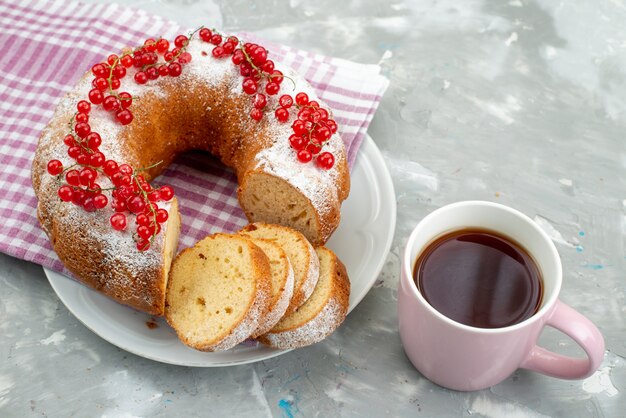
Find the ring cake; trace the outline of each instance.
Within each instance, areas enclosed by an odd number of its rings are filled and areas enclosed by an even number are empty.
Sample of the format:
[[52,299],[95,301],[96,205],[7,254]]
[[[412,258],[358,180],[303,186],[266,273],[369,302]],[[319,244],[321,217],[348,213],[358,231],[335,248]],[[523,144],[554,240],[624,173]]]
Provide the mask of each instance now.
[[339,223],[341,202],[348,196],[350,184],[344,146],[330,111],[320,102],[307,82],[291,70],[269,59],[265,48],[202,28],[189,36],[179,35],[171,46],[166,39],[149,39],[140,47],[123,51],[94,66],[60,102],[51,121],[41,134],[32,169],[32,183],[38,199],[38,217],[61,261],[82,282],[122,303],[154,315],[163,315],[169,268],[176,251],[180,226],[177,203],[170,186],[152,187],[149,182],[166,168],[179,153],[195,149],[209,151],[234,170],[239,183],[238,194],[240,205],[251,222],[262,221],[290,226],[300,231],[316,246],[325,243]]

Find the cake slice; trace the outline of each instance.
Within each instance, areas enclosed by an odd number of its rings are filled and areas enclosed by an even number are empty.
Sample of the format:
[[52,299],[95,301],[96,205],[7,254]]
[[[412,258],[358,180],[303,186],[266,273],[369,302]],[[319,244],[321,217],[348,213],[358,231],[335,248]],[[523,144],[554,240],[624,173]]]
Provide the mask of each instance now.
[[255,338],[269,331],[284,315],[288,307],[293,294],[294,280],[294,273],[290,262],[284,250],[278,244],[264,239],[256,238],[250,238],[255,244],[264,251],[269,260],[271,275],[271,289],[267,311],[260,320],[258,328],[252,333],[251,337]]
[[240,235],[215,234],[205,238],[192,247],[182,251],[173,262],[168,283],[165,307],[165,317],[184,344],[201,351],[215,351],[228,349],[247,339],[258,327],[260,318],[266,312],[270,293],[270,263],[264,252],[249,239]]
[[345,267],[332,251],[324,247],[318,247],[316,251],[320,262],[320,276],[316,288],[306,303],[292,313],[282,318],[273,329],[258,338],[261,342],[274,348],[287,349],[297,348],[313,344],[322,340],[329,335],[342,323],[346,316],[349,304],[350,283]]
[[294,312],[297,308],[303,305],[312,293],[316,285],[319,275],[319,261],[316,255],[315,250],[303,234],[291,228],[278,225],[263,223],[254,223],[246,226],[239,233],[254,238],[261,238],[274,242],[282,247],[286,253],[293,268],[295,277],[293,295],[286,313],[287,314]]

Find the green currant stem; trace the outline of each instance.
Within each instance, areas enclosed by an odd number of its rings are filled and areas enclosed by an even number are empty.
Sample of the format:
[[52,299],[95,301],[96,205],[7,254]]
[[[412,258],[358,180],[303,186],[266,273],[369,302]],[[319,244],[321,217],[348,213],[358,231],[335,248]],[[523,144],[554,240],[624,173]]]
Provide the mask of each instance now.
[[146,191],[142,188],[136,175],[133,175],[133,179],[135,182],[139,190],[143,197],[144,201],[149,202],[150,211],[152,212],[153,219],[154,219],[152,224],[154,228],[152,235],[150,239],[150,245],[152,245],[157,234],[156,216],[157,216],[156,210],[154,208],[152,202],[148,199],[148,195]]
[[270,81],[274,78],[286,78],[290,80],[293,84],[293,90],[295,90],[296,86],[295,80],[288,76],[282,75],[275,75],[269,74],[264,71],[259,67],[254,64],[251,58],[248,54],[244,47],[244,42],[240,40],[239,44],[242,52],[246,60],[252,67],[254,69],[259,73],[265,78],[269,79]]
[[70,134],[74,139],[77,144],[81,147],[81,149],[89,154],[93,154],[95,152],[88,147],[84,145],[84,143],[83,139],[77,139],[77,137],[73,131],[74,131],[73,127],[72,125],[75,120],[75,116],[79,113],[77,111],[72,117],[70,123]]
[[161,160],[149,166],[136,169],[135,171],[136,173],[146,171],[156,167],[164,162]]

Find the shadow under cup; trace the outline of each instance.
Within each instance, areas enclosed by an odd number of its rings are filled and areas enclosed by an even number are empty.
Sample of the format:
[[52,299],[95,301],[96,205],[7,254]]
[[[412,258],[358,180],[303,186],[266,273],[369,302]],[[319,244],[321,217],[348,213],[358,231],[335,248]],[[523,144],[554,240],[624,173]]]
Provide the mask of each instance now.
[[[398,315],[400,334],[405,352],[416,368],[431,381],[445,387],[458,390],[479,390],[499,383],[520,367],[526,368],[557,377],[574,379],[588,376],[599,367],[604,351],[604,342],[597,328],[587,319],[558,300],[562,279],[562,269],[559,256],[551,239],[528,216],[508,207],[490,202],[468,201],[445,206],[428,215],[419,223],[411,235],[405,249],[398,295]],[[490,230],[509,238],[522,246],[535,261],[543,279],[543,296],[540,307],[534,315],[519,323],[501,328],[478,328],[465,325],[448,318],[433,308],[420,293],[413,278],[413,267],[419,254],[435,239],[446,233],[467,228],[474,228]],[[535,345],[545,324],[559,329],[577,342],[589,356],[585,359],[567,357],[549,351]]]

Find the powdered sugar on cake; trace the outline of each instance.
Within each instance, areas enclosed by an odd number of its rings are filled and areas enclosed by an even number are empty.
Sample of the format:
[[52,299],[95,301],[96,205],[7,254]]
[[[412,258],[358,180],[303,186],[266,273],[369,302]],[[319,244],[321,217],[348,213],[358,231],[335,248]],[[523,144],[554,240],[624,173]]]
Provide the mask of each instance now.
[[345,310],[341,306],[333,297],[314,318],[301,326],[293,329],[279,332],[271,332],[264,335],[271,346],[287,349],[298,348],[307,345],[313,344],[322,340],[332,333],[341,323],[345,314]]

